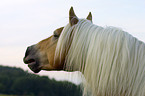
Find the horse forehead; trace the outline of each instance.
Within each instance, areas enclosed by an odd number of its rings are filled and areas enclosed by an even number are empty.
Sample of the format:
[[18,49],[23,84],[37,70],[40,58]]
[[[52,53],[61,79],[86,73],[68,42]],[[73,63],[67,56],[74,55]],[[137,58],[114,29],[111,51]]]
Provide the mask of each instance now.
[[49,43],[51,40],[52,36],[49,37],[40,41],[38,44],[39,45],[43,46],[44,45],[48,45],[45,43]]

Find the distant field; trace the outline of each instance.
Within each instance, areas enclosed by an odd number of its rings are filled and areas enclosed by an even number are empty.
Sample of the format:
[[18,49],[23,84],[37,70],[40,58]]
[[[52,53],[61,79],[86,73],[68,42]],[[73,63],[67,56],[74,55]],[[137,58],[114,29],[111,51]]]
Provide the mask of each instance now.
[[12,95],[0,94],[0,96],[35,96],[33,95]]
[[0,94],[0,96],[32,96],[30,95],[10,95]]
[[0,94],[0,96],[35,96],[33,95],[12,95]]
[[18,96],[16,95],[8,95],[0,94],[0,96]]
[[0,96],[17,96],[15,95],[8,95],[0,94]]

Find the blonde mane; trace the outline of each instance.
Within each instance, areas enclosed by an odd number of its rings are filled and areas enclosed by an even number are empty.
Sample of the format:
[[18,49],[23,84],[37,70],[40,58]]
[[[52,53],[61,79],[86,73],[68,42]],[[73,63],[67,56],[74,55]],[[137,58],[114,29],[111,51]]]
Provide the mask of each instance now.
[[145,96],[145,44],[126,32],[117,28],[112,27],[108,27],[104,28],[93,24],[89,21],[88,20],[80,19],[78,23],[74,26],[70,26],[70,24],[66,25],[66,26],[60,36],[57,44],[56,53],[56,58],[58,55],[61,59],[61,54],[67,53],[64,70],[67,70],[78,71],[82,72],[85,78],[85,82],[83,82],[84,89],[83,95],[85,96],[89,94],[89,96],[141,96]]

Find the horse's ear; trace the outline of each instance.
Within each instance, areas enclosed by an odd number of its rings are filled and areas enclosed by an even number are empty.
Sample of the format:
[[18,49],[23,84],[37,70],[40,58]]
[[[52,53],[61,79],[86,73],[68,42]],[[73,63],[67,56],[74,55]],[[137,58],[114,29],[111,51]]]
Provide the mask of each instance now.
[[71,7],[69,13],[69,22],[71,25],[72,26],[78,23],[79,19],[78,18],[75,14],[73,8],[74,7]]
[[90,11],[89,14],[86,19],[91,21],[92,23],[92,13]]
[[65,27],[62,27],[55,30],[55,31],[60,34],[64,28]]

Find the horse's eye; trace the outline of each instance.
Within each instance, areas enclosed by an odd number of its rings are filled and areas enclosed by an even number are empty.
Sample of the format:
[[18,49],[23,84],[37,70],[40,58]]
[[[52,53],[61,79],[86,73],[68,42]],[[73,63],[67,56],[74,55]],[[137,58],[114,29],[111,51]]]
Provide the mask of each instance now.
[[54,33],[54,37],[58,38],[60,36],[55,34]]

